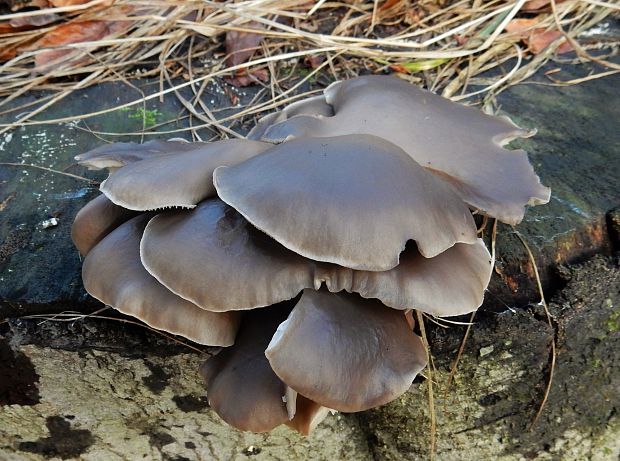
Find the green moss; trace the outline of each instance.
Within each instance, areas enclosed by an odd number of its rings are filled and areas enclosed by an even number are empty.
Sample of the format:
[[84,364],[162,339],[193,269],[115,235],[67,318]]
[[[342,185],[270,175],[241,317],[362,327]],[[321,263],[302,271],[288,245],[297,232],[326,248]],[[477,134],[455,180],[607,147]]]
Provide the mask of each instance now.
[[150,110],[141,107],[136,109],[124,108],[120,110],[123,112],[129,112],[128,117],[129,119],[142,121],[145,127],[150,127],[156,125],[158,121],[158,117],[162,115],[160,111],[156,109]]

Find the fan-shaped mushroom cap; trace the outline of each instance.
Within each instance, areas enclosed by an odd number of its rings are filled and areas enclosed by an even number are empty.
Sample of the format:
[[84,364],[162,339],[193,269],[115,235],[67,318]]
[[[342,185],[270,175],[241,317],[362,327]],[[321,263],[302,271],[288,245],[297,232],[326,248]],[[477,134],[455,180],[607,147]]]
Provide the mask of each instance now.
[[103,145],[85,153],[75,156],[75,160],[80,164],[94,170],[106,168],[113,170],[117,169],[131,163],[167,154],[171,152],[182,152],[193,150],[207,143],[194,143],[175,141],[167,141],[153,140],[141,144],[132,142],[126,143],[115,143]]
[[391,270],[382,272],[360,271],[351,271],[347,273],[343,267],[331,274],[327,271],[322,274],[330,291],[335,292],[342,290],[359,293],[363,298],[377,298],[390,307],[403,310],[412,308],[438,316],[455,316],[475,311],[481,304],[492,273],[493,261],[483,241],[479,239],[475,244],[457,244],[444,252],[432,258],[425,258],[413,247],[407,249],[402,253],[399,265]]
[[[334,83],[325,90],[326,102],[334,108],[334,117],[321,118],[299,115],[278,123],[267,129],[262,139],[271,142],[280,142],[291,137],[328,137],[358,133],[367,133],[389,140],[403,149],[421,165],[451,183],[467,203],[509,224],[516,224],[522,220],[525,206],[546,203],[550,197],[550,190],[542,185],[529,162],[526,151],[504,149],[502,145],[512,139],[529,135],[505,117],[493,117],[418,88],[400,79],[383,76],[366,76]],[[377,110],[378,107],[389,107],[385,111]]]
[[260,140],[268,127],[274,124],[288,119],[297,115],[307,115],[323,117],[334,116],[333,108],[325,100],[325,95],[319,95],[294,102],[283,109],[283,110],[271,113],[261,118],[248,134],[246,139],[255,140]]
[[87,203],[77,214],[72,225],[71,234],[72,239],[79,252],[84,256],[102,239],[114,229],[124,222],[136,215],[136,212],[118,206],[113,203],[103,195],[99,195],[94,199]]
[[238,338],[234,346],[224,349],[216,356],[208,360],[201,368],[201,373],[207,385],[207,393],[210,406],[224,421],[240,430],[256,432],[266,432],[289,420],[286,405],[282,398],[285,394],[286,386],[273,372],[264,354],[265,349],[278,325],[289,314],[291,305],[289,303],[245,313],[239,332]]
[[140,215],[122,224],[108,235],[91,250],[84,261],[82,275],[85,288],[92,296],[122,312],[140,319],[152,327],[183,336],[199,343],[216,346],[228,346],[233,343],[239,322],[239,313],[215,313],[204,310],[170,292],[144,269],[139,259],[139,243],[149,215]]
[[410,329],[403,313],[386,307],[376,300],[367,300],[354,295],[334,294],[323,291],[304,290],[302,297],[289,316],[278,328],[265,353],[272,368],[282,381],[299,393],[323,406],[346,412],[360,411],[389,402],[406,391],[415,377],[426,365],[426,356],[422,342]]
[[145,268],[170,290],[204,308],[215,312],[233,310],[241,310],[270,305],[294,297],[305,287],[313,286],[312,267],[315,263],[285,248],[247,223],[241,215],[220,200],[214,199],[202,202],[193,210],[162,214],[153,218],[146,228],[141,243],[141,257]]
[[421,253],[426,257],[433,257],[459,242],[472,243],[476,241],[476,228],[469,209],[447,184],[425,171],[395,145],[374,136],[357,135],[332,138],[294,140],[277,146],[261,155],[231,167],[219,167],[214,173],[214,183],[220,198],[238,211],[254,225],[291,250],[314,260],[330,262],[355,269],[372,270],[386,270],[398,265],[399,256],[409,238],[415,240]]
[[357,292],[367,298],[378,298],[387,305],[399,309],[415,308],[438,315],[455,315],[473,311],[480,305],[491,273],[491,258],[482,241],[471,244],[457,244],[434,258],[424,258],[412,244],[400,256],[400,264],[393,269],[381,272],[359,271],[327,263],[319,263],[292,252],[252,226],[236,211],[218,199],[203,201],[193,210],[162,214],[152,219],[146,227],[141,244],[141,256],[144,267],[171,291],[203,308],[216,312],[249,309],[273,304],[294,297],[304,288],[319,289],[324,281],[329,291],[336,292],[343,290]]
[[185,150],[188,144],[175,142],[168,144],[184,148],[180,150],[170,150],[167,154],[155,156],[128,164],[111,174],[100,186],[101,191],[115,203],[126,208],[136,210],[150,210],[169,207],[182,207],[191,208],[204,199],[215,195],[212,179],[213,169],[223,165],[233,165],[252,157],[272,147],[271,144],[238,139],[207,143],[201,143],[192,150]]

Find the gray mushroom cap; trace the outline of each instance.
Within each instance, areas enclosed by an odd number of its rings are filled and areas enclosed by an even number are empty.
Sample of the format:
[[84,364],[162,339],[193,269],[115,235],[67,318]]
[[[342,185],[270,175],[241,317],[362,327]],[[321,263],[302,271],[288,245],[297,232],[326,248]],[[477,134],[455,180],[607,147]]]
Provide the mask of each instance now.
[[118,206],[111,202],[108,198],[103,195],[99,195],[84,206],[77,214],[74,220],[71,230],[71,237],[80,254],[84,256],[100,241],[113,230],[121,224],[131,218],[136,216],[136,212]]
[[224,349],[216,356],[208,360],[201,368],[201,373],[207,385],[207,393],[210,406],[223,420],[240,430],[256,432],[266,432],[290,420],[283,397],[286,391],[286,386],[273,372],[264,354],[266,348],[279,323],[286,319],[291,307],[288,303],[245,313],[235,346]]
[[[454,103],[442,97],[418,88],[400,79],[383,76],[365,76],[332,84],[325,91],[326,102],[334,108],[335,116],[322,118],[299,115],[269,127],[261,138],[266,141],[279,142],[296,137],[330,137],[358,133],[367,133],[383,138],[399,146],[421,165],[450,183],[467,203],[509,224],[515,224],[523,220],[524,206],[547,203],[550,197],[550,190],[542,185],[528,160],[527,153],[522,150],[507,150],[501,146],[514,138],[531,135],[506,118],[489,116],[478,110]],[[376,110],[385,106],[390,110]]]
[[235,166],[217,168],[214,173],[214,183],[220,198],[241,213],[247,220],[286,247],[308,258],[337,264],[355,269],[379,271],[391,269],[398,264],[399,256],[409,238],[415,240],[421,255],[431,258],[460,242],[471,243],[476,242],[476,227],[468,208],[449,186],[419,166],[397,146],[374,136],[356,135],[331,138],[309,138],[292,140]]
[[215,312],[250,309],[273,304],[294,297],[304,288],[320,288],[323,283],[332,293],[344,290],[358,293],[367,298],[377,298],[390,307],[401,309],[416,308],[436,315],[451,316],[473,311],[480,305],[491,274],[491,258],[483,242],[479,239],[473,244],[457,244],[433,258],[424,258],[412,244],[401,254],[399,265],[387,271],[359,271],[332,264],[316,262],[287,249],[251,225],[236,211],[218,199],[212,199],[201,203],[193,210],[165,213],[153,218],[146,227],[141,243],[141,256],[144,267],[171,291],[201,307]]
[[297,115],[309,115],[317,117],[329,117],[334,115],[333,107],[326,103],[325,95],[319,95],[294,102],[280,111],[274,112],[262,117],[254,127],[250,131],[247,136],[247,139],[254,140],[260,140],[268,128],[272,125],[288,119]]
[[[272,147],[270,144],[253,141],[235,139],[216,142],[195,144],[176,142],[167,142],[168,151],[127,164],[112,173],[100,186],[101,191],[113,202],[125,208],[135,210],[150,210],[169,207],[193,207],[202,200],[216,195],[212,180],[213,169],[223,165],[233,165],[252,157]],[[190,149],[187,145],[195,147]]]
[[313,285],[311,261],[283,247],[263,233],[254,228],[236,211],[218,199],[211,199],[201,203],[193,210],[166,213],[153,218],[146,228],[141,243],[141,256],[144,267],[163,284],[172,291],[206,309],[216,312],[232,310],[242,310],[271,305],[294,297],[305,287]]
[[171,152],[182,152],[195,149],[202,145],[206,145],[206,143],[193,143],[178,141],[169,141],[153,140],[141,144],[132,142],[124,143],[114,143],[101,146],[79,155],[75,156],[75,160],[81,165],[96,170],[107,168],[113,171],[128,164],[162,155],[165,155]]
[[412,332],[403,313],[386,307],[376,300],[367,300],[354,295],[334,294],[323,291],[304,290],[303,295],[285,322],[279,326],[265,353],[273,370],[282,381],[299,393],[325,407],[347,412],[362,411],[391,401],[406,391],[415,377],[426,366],[426,355],[421,339]]
[[[387,306],[398,309],[415,309],[438,316],[454,316],[473,312],[482,304],[485,291],[489,283],[493,266],[492,258],[482,240],[478,239],[475,244],[457,244],[444,252],[432,258],[423,258],[415,248],[407,248],[401,256],[399,265],[393,269],[383,272],[359,271],[351,271],[350,281],[342,276],[342,271],[330,281],[326,282],[330,291],[336,292],[340,289],[358,293],[365,298],[377,298]],[[336,282],[345,279],[345,283],[340,285]]]
[[201,344],[217,346],[228,346],[233,344],[239,322],[239,313],[215,313],[207,311],[175,295],[164,287],[143,268],[139,255],[139,242],[150,215],[140,215],[122,224],[104,238],[89,252],[84,261],[82,275],[85,288],[94,297],[119,311],[137,318],[154,328],[181,335]]

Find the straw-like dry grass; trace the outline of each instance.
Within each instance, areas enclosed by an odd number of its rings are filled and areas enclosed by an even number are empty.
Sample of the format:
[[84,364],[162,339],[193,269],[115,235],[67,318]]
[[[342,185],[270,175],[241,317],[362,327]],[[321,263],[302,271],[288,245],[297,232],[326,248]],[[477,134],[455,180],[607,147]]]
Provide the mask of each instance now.
[[[610,43],[590,42],[578,36],[620,10],[620,5],[615,1],[583,0],[552,1],[542,9],[530,11],[534,2],[497,0],[488,1],[404,0],[347,1],[267,0],[249,0],[234,2],[162,0],[95,0],[81,5],[0,15],[0,25],[56,13],[70,23],[80,25],[86,21],[105,22],[111,30],[98,39],[51,47],[39,40],[55,28],[57,24],[29,30],[10,31],[0,27],[0,52],[13,57],[0,66],[0,112],[7,110],[8,103],[20,95],[36,89],[53,90],[39,106],[21,111],[25,113],[10,125],[0,126],[0,133],[21,124],[35,123],[32,118],[68,95],[71,91],[105,81],[149,77],[161,79],[160,90],[146,97],[153,100],[169,93],[180,97],[192,121],[193,131],[208,126],[218,128],[222,136],[237,136],[224,122],[273,109],[302,96],[298,92],[299,85],[285,84],[290,77],[303,68],[306,82],[321,72],[328,72],[333,79],[347,78],[365,72],[397,71],[404,78],[456,100],[477,94],[491,96],[530,76],[553,56],[562,43],[568,41],[575,49],[579,59],[595,59],[610,69],[590,79],[617,72],[618,68],[601,57],[593,58],[587,48],[616,45]],[[200,100],[206,84],[215,77],[231,75],[246,68],[249,75],[269,75],[269,80],[263,83],[267,97],[226,119],[218,120]],[[259,30],[265,38],[248,63],[229,66],[221,46],[225,32]],[[531,55],[523,41],[528,33],[558,30],[562,35],[546,48]],[[528,18],[528,25],[518,33],[506,31],[515,18]],[[45,65],[51,49],[71,50],[71,54]],[[191,100],[181,98],[178,90],[189,86],[195,95]],[[495,68],[500,70],[492,80],[480,76]],[[87,118],[93,114],[76,114],[70,119]],[[125,105],[143,104],[143,97]]]

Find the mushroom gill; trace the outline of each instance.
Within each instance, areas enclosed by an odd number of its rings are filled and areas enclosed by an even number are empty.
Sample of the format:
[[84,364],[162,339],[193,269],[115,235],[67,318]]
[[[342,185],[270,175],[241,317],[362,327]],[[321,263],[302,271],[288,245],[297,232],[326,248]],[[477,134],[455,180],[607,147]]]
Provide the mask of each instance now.
[[525,205],[547,202],[550,190],[541,185],[524,152],[502,148],[509,138],[529,135],[504,118],[487,116],[392,78],[370,76],[332,84],[323,95],[299,101],[260,120],[247,139],[200,143],[155,141],[106,145],[76,157],[80,165],[111,170],[98,196],[78,213],[71,234],[84,259],[83,285],[93,297],[150,325],[200,343],[227,347],[201,367],[211,408],[229,424],[241,430],[264,432],[283,424],[307,435],[333,410],[356,412],[384,404],[405,393],[426,363],[426,350],[413,329],[411,308],[437,316],[453,316],[475,311],[482,303],[494,262],[477,232],[470,206],[510,223],[521,221]]

